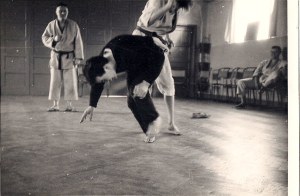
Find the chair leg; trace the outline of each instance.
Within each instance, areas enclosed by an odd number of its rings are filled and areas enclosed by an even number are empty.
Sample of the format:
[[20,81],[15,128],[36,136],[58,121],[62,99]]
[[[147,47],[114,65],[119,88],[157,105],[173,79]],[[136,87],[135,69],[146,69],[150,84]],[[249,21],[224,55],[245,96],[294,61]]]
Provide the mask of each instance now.
[[259,92],[259,104],[261,107],[262,103],[262,92]]
[[213,97],[213,90],[214,92],[213,86],[211,86],[210,91],[210,98],[212,101]]
[[252,90],[254,102],[254,105],[256,105],[256,97],[255,90]]
[[272,88],[273,94],[273,107],[275,104],[275,95],[276,91],[273,89]]

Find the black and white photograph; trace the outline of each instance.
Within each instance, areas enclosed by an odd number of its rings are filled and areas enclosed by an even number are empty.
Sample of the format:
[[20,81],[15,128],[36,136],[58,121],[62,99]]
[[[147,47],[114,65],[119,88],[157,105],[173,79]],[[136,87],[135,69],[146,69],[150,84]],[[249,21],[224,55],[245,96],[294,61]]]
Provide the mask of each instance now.
[[35,0],[0,0],[0,28],[1,100],[1,158],[0,195],[6,196],[23,195],[76,195],[127,196],[131,195],[194,196],[299,196],[299,63],[299,1],[277,0]]

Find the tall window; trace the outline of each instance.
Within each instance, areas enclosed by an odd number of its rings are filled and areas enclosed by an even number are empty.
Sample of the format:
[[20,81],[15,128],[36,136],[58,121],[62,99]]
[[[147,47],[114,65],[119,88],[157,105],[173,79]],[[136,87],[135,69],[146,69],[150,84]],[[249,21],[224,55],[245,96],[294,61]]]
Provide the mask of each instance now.
[[232,14],[229,18],[227,24],[225,35],[225,40],[230,43],[240,43],[249,40],[261,40],[270,38],[274,33],[274,18],[276,13],[275,10],[275,0],[233,0]]

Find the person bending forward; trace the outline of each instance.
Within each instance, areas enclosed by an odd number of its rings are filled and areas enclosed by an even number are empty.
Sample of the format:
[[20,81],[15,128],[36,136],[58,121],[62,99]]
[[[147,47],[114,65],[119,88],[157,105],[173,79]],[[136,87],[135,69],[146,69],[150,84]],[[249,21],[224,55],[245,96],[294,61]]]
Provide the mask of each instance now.
[[164,60],[164,50],[155,44],[156,38],[130,35],[121,35],[112,39],[103,49],[99,56],[93,57],[87,60],[86,64],[83,71],[87,79],[91,85],[90,100],[89,107],[87,107],[82,116],[80,122],[84,121],[89,114],[92,120],[93,112],[96,107],[104,87],[105,82],[110,81],[117,77],[117,73],[123,72],[127,72],[127,87],[129,92],[127,98],[128,106],[132,112],[146,136],[144,142],[151,143],[155,141],[155,137],[159,131],[159,127],[161,119],[157,111],[156,110],[149,92],[150,87],[161,72]]

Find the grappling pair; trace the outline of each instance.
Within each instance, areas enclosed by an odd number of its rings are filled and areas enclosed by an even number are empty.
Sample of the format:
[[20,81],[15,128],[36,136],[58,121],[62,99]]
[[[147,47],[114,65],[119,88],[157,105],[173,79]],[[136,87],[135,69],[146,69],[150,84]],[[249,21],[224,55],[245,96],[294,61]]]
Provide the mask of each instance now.
[[[104,87],[105,82],[112,80],[117,77],[117,73],[123,72],[127,72],[127,82],[128,94],[127,98],[128,106],[132,112],[146,136],[144,142],[151,143],[155,141],[155,137],[158,133],[161,119],[154,105],[149,92],[149,89],[160,74],[165,60],[164,52],[168,49],[156,38],[147,36],[125,35],[121,35],[112,39],[102,50],[99,56],[93,57],[87,60],[83,70],[85,76],[91,85],[90,99],[89,106],[84,112],[81,119],[82,123],[90,114],[90,119],[92,118],[93,112],[97,105]],[[173,87],[174,89],[174,83],[172,83]]]

